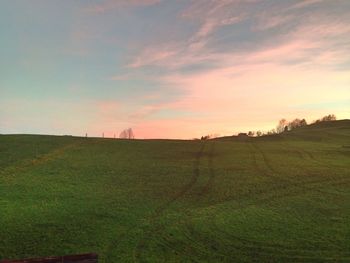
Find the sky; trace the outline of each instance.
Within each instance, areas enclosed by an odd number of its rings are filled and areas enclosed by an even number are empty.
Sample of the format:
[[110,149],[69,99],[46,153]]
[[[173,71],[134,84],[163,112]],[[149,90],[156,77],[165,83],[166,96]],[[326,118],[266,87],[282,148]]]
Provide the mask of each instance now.
[[350,1],[345,0],[163,0],[0,0],[0,133],[62,134],[97,136],[113,137],[131,126],[137,138],[172,138],[189,139],[208,134],[230,135],[251,130],[268,130],[275,127],[279,119],[306,118],[309,122],[332,112],[339,119],[350,119]]

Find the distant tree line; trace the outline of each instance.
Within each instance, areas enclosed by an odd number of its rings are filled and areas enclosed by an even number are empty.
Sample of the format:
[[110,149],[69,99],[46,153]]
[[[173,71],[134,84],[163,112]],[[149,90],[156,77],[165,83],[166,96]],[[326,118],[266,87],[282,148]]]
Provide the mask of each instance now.
[[337,119],[335,115],[334,114],[331,114],[327,115],[313,122],[316,123],[328,121],[335,121]]
[[281,132],[292,130],[299,127],[305,126],[307,125],[307,121],[305,119],[301,119],[297,118],[289,122],[285,119],[282,119],[279,121],[275,131],[275,133],[283,133]]
[[[240,133],[240,135],[245,135],[251,137],[255,137],[253,136],[259,137],[264,135],[268,135],[279,134],[285,132],[290,131],[296,128],[301,127],[308,125],[308,124],[305,118],[301,119],[297,118],[291,121],[287,121],[286,119],[280,119],[276,127],[276,128],[270,130],[266,132],[262,132],[261,130],[255,131],[250,131],[247,133]],[[311,123],[316,123],[330,121],[334,121],[337,119],[335,115],[334,114],[330,114],[316,120]]]
[[[134,139],[135,137],[133,130],[130,128],[124,130],[120,133],[119,138],[124,139]],[[102,138],[106,137],[105,136],[104,131],[102,134]],[[85,133],[85,137],[87,138],[88,137],[88,133]],[[114,139],[116,138],[116,134],[114,132]]]
[[[289,122],[285,119],[281,119],[278,123],[276,130],[271,130],[271,132],[276,133],[281,133],[283,132],[292,130],[299,127],[305,126],[307,125],[307,121],[304,119],[299,119],[297,118]],[[336,120],[336,116],[334,114],[330,114],[323,117],[312,122],[312,123],[316,123],[330,121],[334,121]]]
[[207,140],[219,137],[219,134],[207,134],[209,135],[201,136],[200,140]]

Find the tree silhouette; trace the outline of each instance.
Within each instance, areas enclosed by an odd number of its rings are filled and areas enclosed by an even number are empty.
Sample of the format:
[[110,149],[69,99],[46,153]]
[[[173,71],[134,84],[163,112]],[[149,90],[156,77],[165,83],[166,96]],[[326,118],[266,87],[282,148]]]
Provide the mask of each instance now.
[[330,114],[328,115],[327,115],[322,118],[321,117],[321,121],[335,121],[336,120],[336,116],[334,114]]
[[294,128],[305,126],[307,125],[307,123],[305,119],[299,119],[298,118],[294,119],[292,122],[291,121],[288,125],[289,130],[296,129]]
[[255,135],[254,131],[249,131],[248,134],[248,136],[253,137]]
[[135,137],[132,129],[130,128],[124,130],[120,133],[119,138],[124,139],[134,139]]
[[287,120],[283,118],[283,119],[280,120],[276,128],[277,133],[281,133],[285,131],[285,127],[289,126],[288,125],[288,124]]

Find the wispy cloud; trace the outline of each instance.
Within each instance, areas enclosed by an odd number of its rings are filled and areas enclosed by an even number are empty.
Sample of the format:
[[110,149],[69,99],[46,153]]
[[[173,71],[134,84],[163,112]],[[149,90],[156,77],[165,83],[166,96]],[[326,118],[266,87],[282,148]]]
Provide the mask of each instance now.
[[305,7],[317,4],[324,2],[324,0],[302,0],[300,1],[299,1],[295,4],[290,7],[293,9],[305,8]]
[[[298,60],[301,64],[311,60],[315,57],[325,53],[329,54],[330,49],[336,48],[338,52],[332,52],[333,56],[347,52],[349,47],[341,43],[350,41],[347,36],[350,32],[350,23],[337,18],[332,15],[326,16],[316,13],[311,17],[306,14],[300,16],[298,12],[287,12],[291,6],[283,6],[278,9],[273,9],[270,14],[267,9],[262,13],[245,14],[244,1],[194,1],[192,5],[186,8],[181,17],[201,20],[197,31],[190,39],[182,39],[177,42],[161,43],[154,46],[146,47],[132,59],[127,67],[138,68],[146,66],[155,66],[164,67],[175,70],[197,64],[210,64],[214,67],[222,67],[238,59],[245,61],[255,59],[259,60],[263,59],[278,62]],[[220,27],[229,25],[234,30],[239,27],[235,24],[244,21],[257,22],[252,24],[251,28],[247,27],[244,34],[257,35],[257,41],[261,41],[261,45],[256,45],[251,48],[246,48],[244,43],[236,43],[236,50],[224,50],[212,44],[209,48],[207,43],[213,40],[212,34]],[[277,26],[287,24],[293,20],[299,23],[290,23],[288,31],[280,33],[267,32],[263,34],[266,40],[259,40],[259,34],[255,33],[254,29],[265,31]],[[315,5],[321,1],[311,1],[299,2],[298,8],[304,8],[310,5]],[[338,56],[339,60],[343,60],[344,56]],[[274,15],[279,12],[285,15]]]
[[[98,135],[113,133],[132,126],[139,137],[164,137],[189,138],[209,133],[231,134],[241,130],[271,127],[280,116],[290,119],[295,117],[318,118],[323,114],[334,113],[340,118],[350,115],[345,102],[350,98],[350,28],[350,1],[292,0],[286,1],[264,0],[192,0],[186,1],[142,0],[60,1],[47,1],[21,2],[21,8],[11,0],[4,3],[0,16],[7,23],[13,25],[4,31],[5,59],[0,61],[0,65],[5,71],[1,80],[1,120],[8,130],[32,126],[40,131],[47,127],[52,130],[68,131],[73,128],[77,135],[82,130]],[[27,102],[18,101],[10,106],[7,101],[18,96],[28,98]],[[73,97],[78,98],[76,103],[60,102]],[[18,10],[9,16],[6,10]],[[322,105],[318,107],[305,107],[301,105]],[[23,116],[30,116],[27,121],[23,121]]]
[[178,53],[177,49],[173,47],[169,47],[165,46],[166,47],[162,47],[152,48],[154,47],[144,49],[141,54],[140,54],[131,62],[126,66],[132,68],[137,68],[149,65],[153,65],[158,63],[169,59]]
[[[128,65],[129,69],[138,69],[148,66],[162,69],[164,74],[152,76],[164,85],[183,90],[186,95],[166,104],[159,105],[154,102],[135,114],[141,116],[167,110],[184,110],[191,113],[193,117],[187,120],[200,126],[203,115],[205,120],[211,120],[212,125],[222,134],[233,132],[238,123],[246,123],[241,128],[265,126],[262,120],[275,121],[277,113],[286,118],[303,117],[315,118],[323,113],[320,109],[314,110],[291,106],[312,103],[317,103],[342,100],[350,97],[348,86],[350,82],[350,70],[339,70],[336,66],[349,62],[350,32],[349,22],[343,14],[332,13],[324,14],[325,10],[311,12],[306,8],[318,6],[323,1],[307,1],[294,4],[281,4],[269,10],[265,8],[263,12],[255,12],[248,8],[249,2],[237,1],[195,1],[181,13],[180,18],[196,20],[198,24],[197,29],[191,37],[177,41],[159,43],[155,46],[147,47],[134,57]],[[244,42],[228,39],[235,46],[231,49],[223,49],[215,44],[217,39],[222,36],[221,28],[225,28],[226,33],[236,32],[256,39],[257,43]],[[198,65],[208,65],[204,69],[197,71],[187,70]],[[152,125],[161,127],[161,120],[152,119]],[[187,121],[173,119],[172,125],[176,126]],[[201,132],[213,132],[212,128],[202,128]],[[338,108],[339,113],[345,115],[344,107]],[[326,114],[329,109],[324,109]],[[148,124],[144,124],[146,130]]]
[[162,0],[105,0],[100,3],[96,4],[91,4],[84,8],[84,11],[88,13],[99,14],[107,12],[116,9],[131,7],[136,7],[152,5],[159,3]]
[[[166,64],[172,68],[180,67],[183,65],[190,65],[192,60],[194,63],[203,62],[204,60],[211,59],[211,53],[204,49],[210,36],[218,28],[225,26],[233,25],[243,20],[246,16],[246,12],[236,12],[235,7],[240,5],[245,1],[212,1],[205,0],[201,1],[191,1],[191,4],[184,9],[179,15],[180,19],[195,21],[198,25],[197,31],[188,39],[183,39],[177,42],[160,43],[154,46],[146,47],[128,64],[129,67],[136,68],[151,65],[162,65]],[[255,2],[257,1],[246,1],[246,3]]]

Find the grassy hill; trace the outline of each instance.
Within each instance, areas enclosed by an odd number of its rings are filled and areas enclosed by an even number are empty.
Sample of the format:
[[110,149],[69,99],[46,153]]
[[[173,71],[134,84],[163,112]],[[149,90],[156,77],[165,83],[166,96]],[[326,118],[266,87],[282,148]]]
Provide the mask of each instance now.
[[29,135],[0,135],[0,258],[18,258],[96,252],[100,255],[100,262],[317,262],[350,262],[350,120],[345,120],[311,125],[278,135],[242,140],[235,138],[227,138],[205,141],[150,140],[125,140]]

